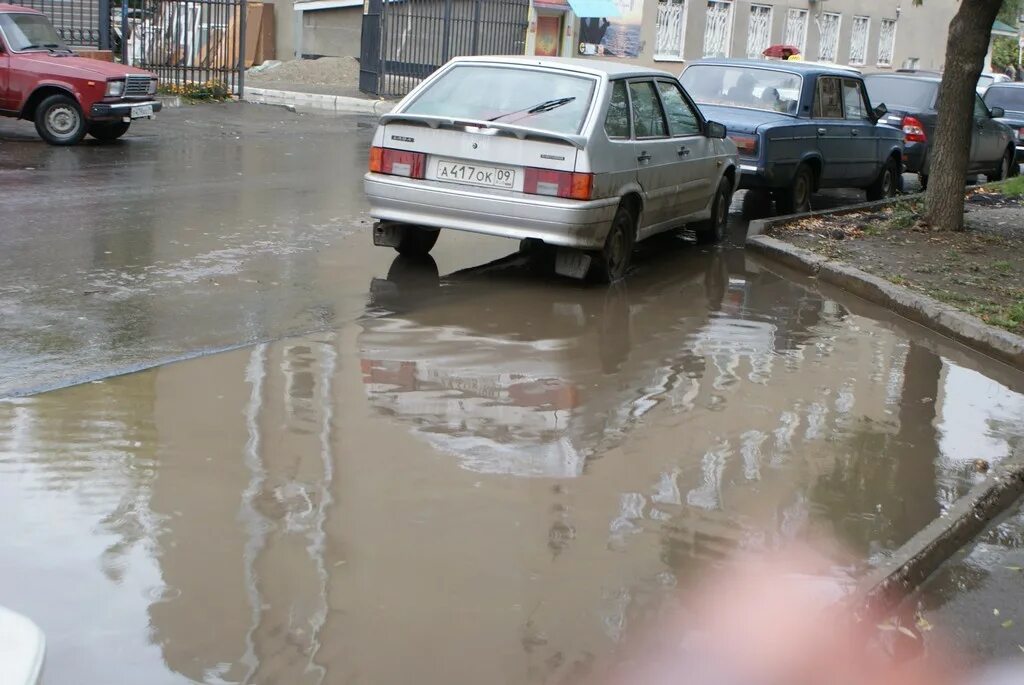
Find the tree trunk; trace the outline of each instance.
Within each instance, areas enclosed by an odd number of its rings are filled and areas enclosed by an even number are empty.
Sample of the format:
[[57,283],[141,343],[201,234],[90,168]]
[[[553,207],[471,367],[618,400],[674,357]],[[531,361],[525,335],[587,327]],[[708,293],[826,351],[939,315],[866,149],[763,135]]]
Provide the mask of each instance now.
[[960,0],[960,6],[950,25],[946,49],[945,66],[938,99],[938,121],[933,142],[926,205],[926,220],[933,228],[945,230],[963,230],[964,187],[967,174],[974,122],[973,113],[977,81],[983,69],[993,24],[1003,0]]

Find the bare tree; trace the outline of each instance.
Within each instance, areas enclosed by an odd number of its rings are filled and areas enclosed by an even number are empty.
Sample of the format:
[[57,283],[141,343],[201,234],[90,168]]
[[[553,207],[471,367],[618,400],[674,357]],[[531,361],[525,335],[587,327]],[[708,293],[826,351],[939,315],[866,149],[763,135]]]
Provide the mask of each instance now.
[[938,119],[926,203],[926,220],[934,229],[949,230],[963,230],[964,194],[964,180],[967,174],[971,144],[976,85],[983,68],[994,22],[1004,0],[960,0],[960,6],[950,25],[946,48],[945,65],[938,101]]

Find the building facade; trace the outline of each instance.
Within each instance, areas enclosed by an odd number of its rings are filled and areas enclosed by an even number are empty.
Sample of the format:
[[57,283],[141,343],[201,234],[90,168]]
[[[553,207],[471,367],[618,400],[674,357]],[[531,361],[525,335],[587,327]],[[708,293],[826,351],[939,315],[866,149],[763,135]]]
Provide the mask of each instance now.
[[585,3],[574,0],[536,0],[532,3],[527,54],[613,58],[678,72],[690,61],[704,57],[760,58],[767,47],[782,44],[796,46],[804,59],[858,67],[869,72],[903,67],[938,70],[943,66],[947,28],[956,8],[955,0],[930,0],[922,6],[899,0],[792,0],[779,2],[767,0],[612,0],[619,10],[617,16],[589,17]]

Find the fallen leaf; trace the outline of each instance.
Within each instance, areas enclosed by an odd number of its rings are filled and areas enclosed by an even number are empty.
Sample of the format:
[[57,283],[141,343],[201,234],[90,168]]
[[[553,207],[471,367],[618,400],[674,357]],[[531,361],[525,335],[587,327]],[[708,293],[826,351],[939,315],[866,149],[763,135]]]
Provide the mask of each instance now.
[[999,616],[1000,614],[1000,612],[998,608],[994,608],[996,609],[993,609],[993,615],[995,616]]
[[1024,571],[1024,567],[1018,566],[1006,566],[1005,568],[1012,571],[1019,572]]
[[894,624],[887,623],[877,625],[877,629],[884,631],[894,631],[898,629]]
[[924,632],[928,632],[933,629],[933,625],[923,616],[919,616],[916,621],[916,625],[920,631]]
[[899,632],[911,638],[916,640],[917,636],[908,628],[904,626],[899,626],[898,628]]
[[1014,621],[1012,619],[1008,619],[1001,624],[1003,628],[1009,628],[1013,626],[1014,625]]

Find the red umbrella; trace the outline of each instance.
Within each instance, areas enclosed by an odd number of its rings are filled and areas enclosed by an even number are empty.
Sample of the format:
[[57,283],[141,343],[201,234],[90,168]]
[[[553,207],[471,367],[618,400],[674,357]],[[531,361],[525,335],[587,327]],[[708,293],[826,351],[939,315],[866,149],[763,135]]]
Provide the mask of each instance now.
[[792,55],[796,55],[801,54],[800,49],[792,45],[779,44],[770,46],[763,51],[763,56],[768,57],[785,59]]

